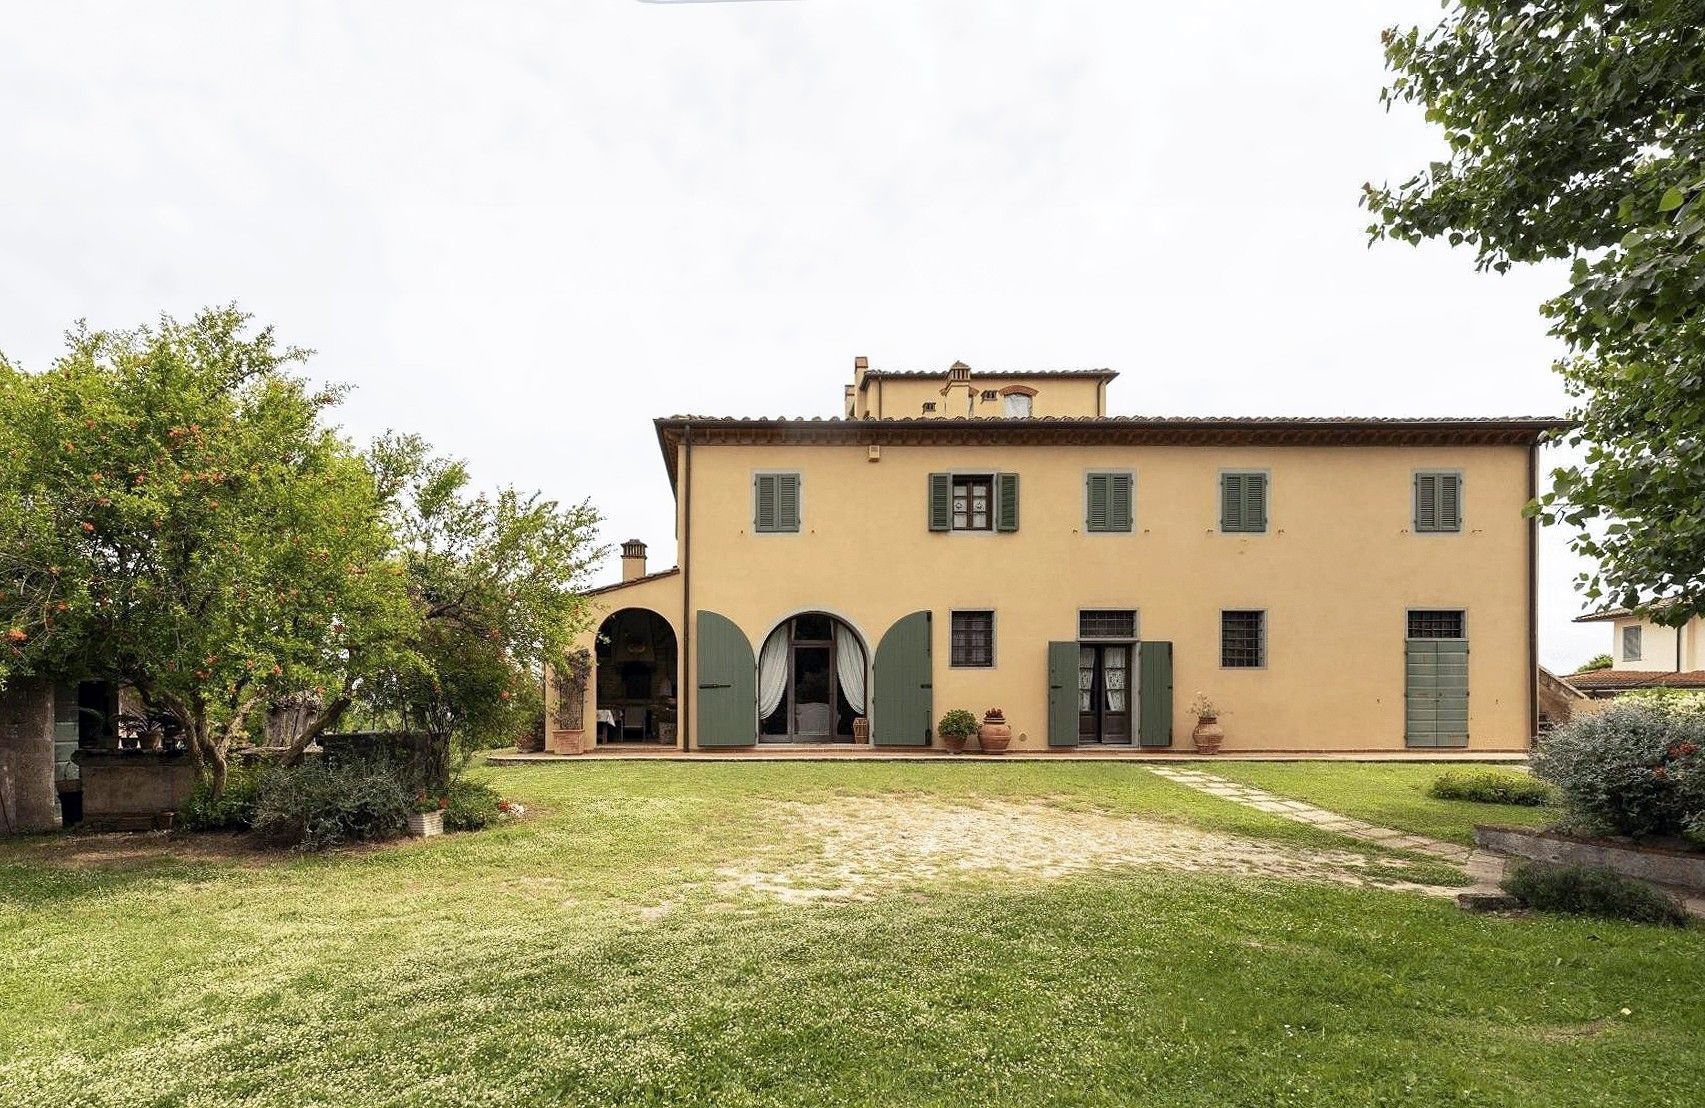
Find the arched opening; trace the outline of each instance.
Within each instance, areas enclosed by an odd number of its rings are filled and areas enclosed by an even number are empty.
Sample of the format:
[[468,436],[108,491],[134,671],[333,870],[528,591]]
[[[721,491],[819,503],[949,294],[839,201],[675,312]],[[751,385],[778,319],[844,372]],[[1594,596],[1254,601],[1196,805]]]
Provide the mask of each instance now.
[[635,742],[674,743],[677,732],[677,649],[675,633],[665,618],[649,609],[629,608],[612,613],[601,624],[596,645],[596,705],[599,742]]
[[761,742],[822,743],[854,741],[854,722],[866,716],[868,701],[868,669],[866,649],[857,633],[847,623],[824,613],[802,613],[781,622],[768,637],[758,659],[759,738]]

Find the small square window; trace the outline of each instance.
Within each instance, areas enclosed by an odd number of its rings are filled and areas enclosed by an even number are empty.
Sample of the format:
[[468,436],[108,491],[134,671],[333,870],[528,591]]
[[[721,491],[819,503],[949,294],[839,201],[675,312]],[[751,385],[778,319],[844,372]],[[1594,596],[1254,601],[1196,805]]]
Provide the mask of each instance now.
[[1407,637],[1411,639],[1465,639],[1465,613],[1461,610],[1410,610],[1407,617]]
[[1640,661],[1642,654],[1642,628],[1637,625],[1625,627],[1622,632],[1622,661]]
[[922,411],[925,413],[932,413],[937,410],[937,406],[936,402],[924,402],[922,405]]
[[951,614],[950,663],[953,667],[988,668],[994,665],[994,613],[990,611],[956,611]]
[[1136,639],[1136,610],[1082,610],[1079,615],[1079,627],[1078,636],[1079,640],[1102,639]]
[[990,530],[992,526],[993,475],[976,476],[954,476],[952,487],[952,530]]
[[981,400],[985,402],[992,402],[997,399],[999,394],[996,390],[983,390],[981,393]]
[[1262,668],[1265,664],[1265,612],[1258,610],[1230,610],[1222,612],[1222,668]]

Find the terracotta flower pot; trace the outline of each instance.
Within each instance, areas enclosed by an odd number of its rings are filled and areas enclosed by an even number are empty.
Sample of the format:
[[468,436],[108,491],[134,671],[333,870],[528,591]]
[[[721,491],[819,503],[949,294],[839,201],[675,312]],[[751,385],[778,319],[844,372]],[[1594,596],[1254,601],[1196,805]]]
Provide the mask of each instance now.
[[853,720],[852,727],[852,739],[854,743],[868,743],[870,736],[870,724],[867,717],[858,717]]
[[1192,739],[1197,753],[1205,755],[1213,755],[1218,753],[1224,738],[1224,732],[1218,723],[1216,716],[1202,716],[1192,732]]
[[980,748],[985,753],[994,754],[1005,753],[1011,741],[1013,729],[1005,722],[1004,714],[998,709],[991,709],[985,716],[978,733]]
[[944,745],[953,753],[961,753],[965,750],[968,740],[968,736],[948,735],[942,735],[941,738]]

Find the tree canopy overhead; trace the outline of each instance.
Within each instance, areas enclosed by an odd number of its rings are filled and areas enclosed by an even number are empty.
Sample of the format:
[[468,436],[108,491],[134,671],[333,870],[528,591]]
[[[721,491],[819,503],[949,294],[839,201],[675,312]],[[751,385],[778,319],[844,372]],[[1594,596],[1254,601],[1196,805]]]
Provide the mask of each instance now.
[[1455,0],[1435,28],[1388,29],[1384,37],[1387,66],[1396,75],[1383,94],[1387,104],[1414,103],[1445,133],[1443,156],[1400,184],[1366,188],[1364,201],[1376,217],[1369,234],[1411,243],[1437,238],[1473,249],[1478,267],[1504,272],[1513,264],[1572,258],[1569,287],[1542,307],[1570,354],[1558,364],[1580,425],[1570,441],[1585,447],[1584,463],[1558,469],[1538,511],[1548,520],[1576,528],[1575,548],[1598,563],[1581,581],[1587,596],[1643,610],[1655,598],[1670,602],[1649,612],[1661,622],[1682,623],[1705,610],[1705,230],[1705,0],[1614,3],[1591,0]]

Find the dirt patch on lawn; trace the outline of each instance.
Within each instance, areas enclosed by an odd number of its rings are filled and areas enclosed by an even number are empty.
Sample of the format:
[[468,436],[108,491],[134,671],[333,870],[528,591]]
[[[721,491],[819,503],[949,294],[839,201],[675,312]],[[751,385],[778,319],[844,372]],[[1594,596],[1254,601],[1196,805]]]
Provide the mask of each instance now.
[[1375,872],[1384,862],[1350,851],[1293,849],[1253,838],[1100,812],[1063,809],[1037,803],[994,802],[966,805],[925,798],[845,797],[817,804],[781,803],[773,816],[786,831],[773,849],[740,865],[719,870],[724,893],[759,893],[791,904],[871,899],[892,885],[967,877],[1059,878],[1120,867],[1140,867],[1398,888],[1444,896],[1459,890],[1398,880]]

